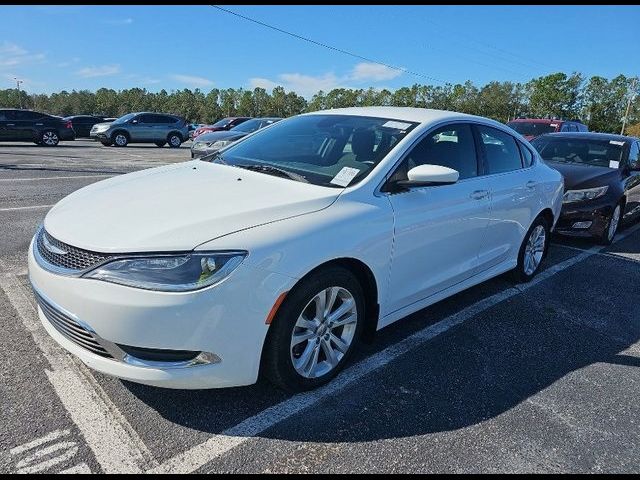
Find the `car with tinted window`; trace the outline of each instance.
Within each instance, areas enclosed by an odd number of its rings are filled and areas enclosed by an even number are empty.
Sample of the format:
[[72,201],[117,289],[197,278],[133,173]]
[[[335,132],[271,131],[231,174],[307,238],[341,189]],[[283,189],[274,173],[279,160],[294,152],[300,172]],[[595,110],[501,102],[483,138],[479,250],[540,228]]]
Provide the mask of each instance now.
[[218,121],[211,125],[203,125],[196,129],[192,137],[192,138],[196,138],[200,135],[204,133],[218,131],[227,131],[244,122],[251,119],[253,117],[227,117]]
[[74,140],[76,135],[73,129],[72,122],[57,116],[47,114],[31,110],[17,109],[0,109],[0,141],[31,142],[45,146],[56,146],[62,140]]
[[516,282],[531,280],[540,269],[562,204],[562,174],[545,164],[525,139],[501,123],[472,115],[418,108],[364,107],[320,111],[292,117],[260,130],[203,160],[173,164],[111,178],[81,189],[64,198],[48,212],[29,249],[29,276],[38,302],[40,319],[47,332],[61,345],[92,368],[130,381],[172,388],[215,388],[253,384],[261,374],[288,391],[302,391],[327,383],[343,369],[362,338],[436,302],[508,271]]
[[244,122],[226,131],[209,132],[201,135],[193,143],[191,147],[191,158],[198,158],[217,151],[244,137],[249,134],[283,119],[276,117],[266,117],[264,118],[254,118]]
[[81,137],[86,138],[90,138],[90,133],[93,126],[99,123],[103,123],[115,120],[116,119],[109,119],[108,117],[89,115],[76,115],[64,117],[64,121],[65,120],[72,122],[72,125],[75,132],[76,138]]
[[603,133],[559,133],[542,135],[531,142],[547,164],[558,170],[564,176],[565,188],[562,211],[556,230],[559,234],[596,239],[599,243],[607,245],[612,242],[619,227],[637,220],[640,215],[640,142],[637,138]]
[[178,148],[185,141],[189,139],[189,129],[187,121],[182,117],[170,114],[145,112],[126,114],[110,123],[100,123],[93,126],[90,134],[91,138],[96,139],[106,146],[113,145],[119,147],[124,147],[131,143],[155,143],[159,148],[167,144],[173,148]]
[[542,134],[560,132],[567,132],[571,133],[578,132],[588,132],[588,127],[580,121],[574,120],[570,120],[535,118],[519,118],[507,123],[507,125],[522,135],[529,141]]

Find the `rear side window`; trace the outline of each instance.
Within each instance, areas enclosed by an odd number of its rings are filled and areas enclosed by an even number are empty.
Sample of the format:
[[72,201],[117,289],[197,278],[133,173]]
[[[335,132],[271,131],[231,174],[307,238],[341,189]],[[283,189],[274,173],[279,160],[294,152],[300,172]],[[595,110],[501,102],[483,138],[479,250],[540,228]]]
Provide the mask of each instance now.
[[157,119],[155,123],[167,124],[171,124],[175,123],[179,120],[178,119],[174,117],[166,115],[156,115],[154,116],[158,118]]
[[629,157],[628,159],[629,165],[635,165],[640,159],[640,142],[633,142],[631,145],[630,150]]
[[530,167],[533,163],[533,155],[529,148],[528,148],[523,144],[519,142],[518,143],[522,156],[522,161],[524,168],[526,168]]
[[26,111],[18,111],[16,112],[17,116],[17,120],[28,120],[26,121],[40,119],[44,116],[41,114],[36,112]]
[[478,130],[480,134],[484,151],[486,156],[487,169],[487,173],[492,174],[502,173],[517,170],[522,168],[522,162],[519,149],[515,139],[510,135],[492,127],[478,126]]

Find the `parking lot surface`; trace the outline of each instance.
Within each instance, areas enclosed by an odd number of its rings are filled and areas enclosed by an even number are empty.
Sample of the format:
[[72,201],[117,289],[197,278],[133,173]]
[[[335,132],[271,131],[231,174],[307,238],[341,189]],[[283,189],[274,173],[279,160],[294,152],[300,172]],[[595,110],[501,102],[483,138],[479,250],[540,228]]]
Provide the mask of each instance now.
[[189,160],[189,143],[177,150],[152,146],[107,147],[88,141],[74,141],[50,149],[29,144],[0,144],[0,352],[0,402],[3,427],[0,431],[0,473],[109,472],[585,472],[637,472],[640,468],[640,294],[640,226],[621,231],[613,245],[605,249],[580,240],[555,239],[541,273],[530,284],[514,285],[501,276],[416,313],[379,332],[372,344],[363,345],[347,370],[323,389],[291,397],[263,381],[251,387],[204,391],[172,391],[133,384],[92,372],[56,345],[40,326],[26,272],[26,252],[33,233],[51,206],[72,191],[102,179],[150,167]]

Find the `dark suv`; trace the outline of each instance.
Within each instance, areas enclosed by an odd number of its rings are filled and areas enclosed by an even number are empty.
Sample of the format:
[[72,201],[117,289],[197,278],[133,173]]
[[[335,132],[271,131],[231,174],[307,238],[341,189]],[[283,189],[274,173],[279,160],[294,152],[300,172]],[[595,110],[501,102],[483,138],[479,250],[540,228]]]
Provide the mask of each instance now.
[[82,137],[86,138],[90,137],[90,131],[93,126],[98,123],[108,122],[115,120],[114,118],[110,119],[106,117],[102,116],[88,115],[76,115],[72,116],[64,117],[65,120],[71,121],[74,130],[77,138]]
[[98,140],[105,146],[112,145],[119,147],[124,147],[131,143],[155,143],[159,148],[168,143],[171,148],[179,148],[181,143],[189,139],[189,127],[187,121],[183,118],[175,115],[160,113],[140,112],[125,115],[110,123],[100,123],[93,126],[90,133],[91,138]]
[[72,126],[72,122],[59,117],[29,110],[13,109],[0,109],[0,141],[19,141],[32,142],[46,146],[57,146],[60,140],[75,140],[75,133]]
[[561,132],[568,132],[572,133],[579,132],[587,132],[589,127],[577,120],[572,120],[529,118],[518,118],[506,124],[528,140],[531,140],[536,137],[543,134]]

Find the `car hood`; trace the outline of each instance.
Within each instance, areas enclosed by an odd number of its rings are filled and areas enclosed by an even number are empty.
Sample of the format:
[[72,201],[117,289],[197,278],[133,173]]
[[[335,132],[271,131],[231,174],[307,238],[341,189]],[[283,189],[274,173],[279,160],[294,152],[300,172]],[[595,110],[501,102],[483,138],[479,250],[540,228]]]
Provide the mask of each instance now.
[[221,140],[225,140],[238,139],[243,137],[247,135],[247,132],[233,131],[216,131],[214,132],[207,132],[202,134],[197,137],[197,142],[213,142]]
[[60,241],[83,249],[106,253],[187,251],[205,242],[237,231],[317,211],[330,206],[337,198],[342,190],[318,186],[234,167],[198,161],[193,161],[136,172],[108,179],[80,189],[57,203],[46,216],[44,224],[48,233]]
[[619,170],[605,167],[593,166],[555,162],[547,162],[548,165],[557,170],[564,176],[565,190],[576,189],[581,189],[592,188],[611,184],[619,178],[620,174]]

